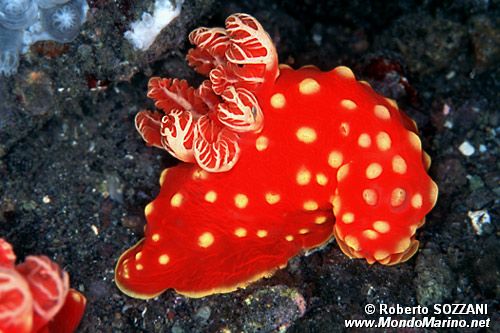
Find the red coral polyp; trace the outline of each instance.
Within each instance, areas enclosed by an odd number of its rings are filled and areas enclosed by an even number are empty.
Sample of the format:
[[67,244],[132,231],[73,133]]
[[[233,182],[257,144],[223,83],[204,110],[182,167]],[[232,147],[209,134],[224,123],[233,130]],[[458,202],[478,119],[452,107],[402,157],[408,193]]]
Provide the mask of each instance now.
[[[160,179],[161,191],[157,198],[145,208],[147,223],[144,238],[120,257],[115,274],[116,285],[126,294],[140,298],[150,298],[170,288],[189,296],[197,297],[234,290],[284,267],[291,257],[326,243],[334,237],[343,252],[352,258],[364,258],[368,263],[395,264],[408,260],[417,250],[416,230],[422,226],[425,216],[436,203],[437,187],[427,173],[430,160],[422,149],[415,123],[398,108],[395,102],[379,95],[365,82],[357,81],[351,70],[342,66],[327,72],[308,66],[295,70],[285,65],[278,66],[276,52],[270,38],[255,18],[245,14],[235,14],[226,19],[226,28],[199,28],[189,36],[196,49],[189,52],[187,60],[196,70],[210,78],[194,89],[168,79],[151,79],[149,96],[156,100],[159,112],[141,111],[136,118],[136,126],[147,143],[159,147],[188,162],[163,171]],[[163,91],[150,91],[159,82],[167,82]],[[182,158],[190,148],[194,159]],[[171,116],[172,112],[180,112],[177,118]]]
[[[278,68],[276,51],[270,37],[253,17],[245,14],[237,14],[229,17],[226,22],[226,29],[218,28],[199,28],[193,31],[188,38],[196,47],[188,52],[187,61],[198,73],[210,76],[197,90],[189,86],[185,80],[151,78],[148,85],[148,97],[152,98],[160,112],[141,111],[136,117],[136,127],[147,144],[165,149],[175,157],[185,162],[194,162],[207,171],[212,172],[224,172],[230,170],[239,158],[239,136],[235,133],[250,133],[260,131],[263,125],[263,115],[255,94],[273,82],[277,74]],[[199,132],[208,127],[214,128],[208,132]]]
[[[52,333],[71,333],[76,329],[82,317],[85,307],[85,297],[77,291],[69,288],[69,277],[67,273],[61,270],[58,265],[45,256],[28,256],[24,262],[15,266],[15,256],[11,246],[4,240],[0,238],[0,258],[9,258],[1,261],[0,268],[0,332],[7,333],[39,333],[43,332]],[[67,314],[62,317],[61,312]]]

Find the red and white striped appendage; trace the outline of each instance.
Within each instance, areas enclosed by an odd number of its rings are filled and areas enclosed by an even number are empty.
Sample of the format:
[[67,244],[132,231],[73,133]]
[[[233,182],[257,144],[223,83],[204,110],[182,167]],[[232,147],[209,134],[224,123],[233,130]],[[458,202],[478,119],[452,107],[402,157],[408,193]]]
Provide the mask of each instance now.
[[273,84],[278,74],[278,60],[276,51],[271,39],[257,20],[246,14],[233,14],[226,21],[226,28],[197,28],[189,36],[189,40],[195,47],[189,51],[186,60],[198,73],[209,76],[197,89],[189,86],[185,80],[153,78],[148,83],[148,97],[153,99],[160,112],[140,111],[135,120],[137,129],[147,144],[167,150],[173,156],[185,162],[196,162],[205,170],[211,172],[222,172],[230,170],[238,160],[240,152],[238,141],[243,133],[254,133],[262,130],[264,116],[255,94],[268,83]]

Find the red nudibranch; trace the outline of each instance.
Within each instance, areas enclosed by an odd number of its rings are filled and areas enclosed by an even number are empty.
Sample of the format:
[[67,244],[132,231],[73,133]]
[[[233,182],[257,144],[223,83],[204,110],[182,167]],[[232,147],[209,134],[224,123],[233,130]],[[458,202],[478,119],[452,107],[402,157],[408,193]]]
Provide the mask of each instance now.
[[70,333],[75,331],[83,315],[86,303],[85,297],[77,291],[69,288],[69,278],[67,273],[61,270],[59,266],[45,256],[28,256],[23,263],[15,265],[16,257],[9,243],[0,238],[0,332],[5,333]]
[[141,111],[136,117],[136,126],[146,143],[166,150],[185,163],[162,171],[160,195],[144,209],[147,220],[144,239],[120,256],[115,273],[116,283],[123,292],[136,298],[151,298],[171,287],[181,294],[193,297],[232,291],[284,267],[290,258],[306,250],[320,246],[335,237],[343,252],[352,258],[364,258],[369,263],[394,264],[405,261],[417,251],[418,245],[414,235],[437,200],[437,187],[427,174],[430,159],[422,149],[415,123],[397,108],[396,103],[375,93],[366,82],[357,81],[349,68],[339,67],[324,73],[311,65],[295,70],[286,65],[278,65],[277,54],[271,39],[256,19],[246,14],[233,14],[226,21],[226,28],[198,28],[188,36],[195,48],[189,51],[186,59],[196,71],[209,77],[195,90],[182,80],[151,78],[148,93],[160,111]]

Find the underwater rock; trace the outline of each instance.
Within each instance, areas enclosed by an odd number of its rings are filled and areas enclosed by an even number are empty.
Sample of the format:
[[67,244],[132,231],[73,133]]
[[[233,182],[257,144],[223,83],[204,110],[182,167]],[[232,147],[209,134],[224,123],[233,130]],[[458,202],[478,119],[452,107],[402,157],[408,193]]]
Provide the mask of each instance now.
[[62,43],[66,43],[71,41],[76,38],[82,25],[85,21],[88,5],[85,0],[0,0],[0,75],[10,76],[16,72],[19,62],[19,53],[25,53],[31,44],[41,40],[53,40]]

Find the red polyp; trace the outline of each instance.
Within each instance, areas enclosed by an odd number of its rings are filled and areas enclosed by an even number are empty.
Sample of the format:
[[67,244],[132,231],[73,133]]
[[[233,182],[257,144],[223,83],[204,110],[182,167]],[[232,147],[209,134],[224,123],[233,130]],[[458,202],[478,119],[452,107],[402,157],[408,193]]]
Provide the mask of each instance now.
[[[85,307],[85,297],[72,289],[68,294],[69,282],[68,274],[60,269],[58,265],[45,256],[28,256],[23,263],[14,266],[15,255],[10,244],[3,239],[0,239],[0,258],[9,260],[9,265],[0,265],[0,332],[5,333],[72,333],[77,327],[82,317]],[[79,305],[75,304],[76,300],[79,300]],[[68,300],[70,293],[73,298]]]
[[22,276],[15,270],[3,267],[0,267],[0,331],[6,333],[28,333],[32,331],[33,324],[32,311],[32,307],[33,301],[28,284]]
[[77,328],[83,316],[86,305],[86,298],[79,292],[73,289],[69,289],[68,293],[63,306],[57,314],[48,324],[48,331],[51,333],[74,332]]
[[4,267],[11,268],[13,267],[16,259],[16,257],[13,251],[11,244],[4,240],[5,239],[0,239],[0,267]]
[[[366,83],[358,82],[348,68],[341,66],[327,73],[311,67],[294,70],[287,66],[278,67],[276,52],[268,35],[254,18],[245,14],[235,14],[226,19],[226,30],[201,28],[192,33],[189,38],[197,48],[188,57],[189,64],[210,77],[192,94],[200,107],[188,107],[176,101],[191,88],[174,89],[176,94],[151,94],[166,115],[179,107],[190,113],[195,124],[192,143],[194,163],[183,164],[164,170],[160,178],[161,190],[157,198],[145,208],[147,223],[144,238],[121,256],[116,267],[115,280],[121,290],[132,297],[151,298],[170,288],[185,295],[196,297],[231,291],[271,274],[285,265],[291,257],[324,244],[335,237],[343,252],[353,258],[364,258],[370,263],[393,264],[407,260],[419,249],[414,234],[436,202],[437,188],[426,172],[429,160],[423,151],[413,122],[397,108],[394,102],[377,95]],[[158,142],[158,134],[145,136],[145,129],[153,131],[156,118],[144,110],[136,119],[136,125],[147,142]],[[163,123],[159,129],[161,146],[177,157],[179,150],[169,137],[184,137],[177,134],[186,126],[177,126],[170,134]],[[211,57],[203,64],[212,68],[208,73],[194,56],[206,52]]]
[[24,276],[28,283],[33,297],[33,327],[35,331],[42,327],[54,317],[64,304],[69,287],[69,277],[67,273],[61,270],[59,266],[51,261],[50,259],[44,256],[28,256],[24,263],[18,265],[17,270]]
[[190,42],[197,47],[193,49],[189,50],[187,57],[186,57],[189,64],[199,73],[203,75],[208,75],[210,71],[220,64],[224,64],[226,60],[225,55],[227,48],[229,45],[229,40],[224,29],[220,28],[211,28],[211,29],[200,27],[191,32],[189,36]]

